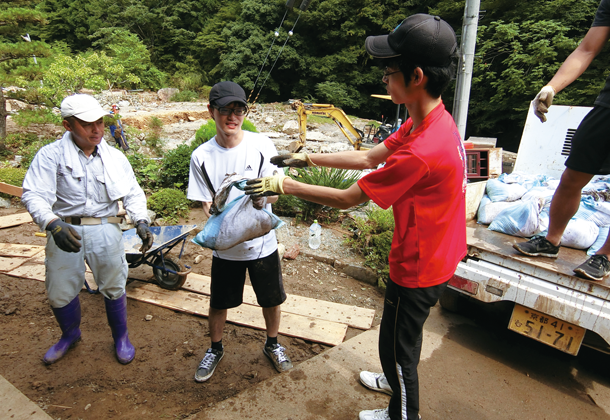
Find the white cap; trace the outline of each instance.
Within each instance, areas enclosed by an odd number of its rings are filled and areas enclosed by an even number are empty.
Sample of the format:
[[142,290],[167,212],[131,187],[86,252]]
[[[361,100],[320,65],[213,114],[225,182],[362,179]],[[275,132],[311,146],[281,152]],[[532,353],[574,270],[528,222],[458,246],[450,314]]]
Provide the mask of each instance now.
[[93,122],[98,120],[104,116],[109,115],[109,112],[104,110],[95,98],[86,94],[76,94],[66,97],[61,104],[61,114],[62,118],[72,117],[72,116],[86,122]]

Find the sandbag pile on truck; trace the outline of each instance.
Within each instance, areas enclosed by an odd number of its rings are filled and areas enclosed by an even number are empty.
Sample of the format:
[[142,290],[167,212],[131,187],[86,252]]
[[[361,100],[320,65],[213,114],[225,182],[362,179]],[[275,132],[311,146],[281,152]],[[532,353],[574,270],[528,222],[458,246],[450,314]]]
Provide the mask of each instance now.
[[[488,179],[485,194],[480,203],[477,214],[477,223],[489,225],[488,229],[514,236],[529,238],[538,235],[545,235],[548,228],[550,205],[559,181],[545,175],[532,175],[517,172],[509,174],[503,174],[496,179]],[[578,211],[570,221],[562,237],[561,245],[578,249],[587,249],[590,256],[599,249],[608,235],[610,223],[610,177],[602,177],[588,184],[583,190],[580,206]]]

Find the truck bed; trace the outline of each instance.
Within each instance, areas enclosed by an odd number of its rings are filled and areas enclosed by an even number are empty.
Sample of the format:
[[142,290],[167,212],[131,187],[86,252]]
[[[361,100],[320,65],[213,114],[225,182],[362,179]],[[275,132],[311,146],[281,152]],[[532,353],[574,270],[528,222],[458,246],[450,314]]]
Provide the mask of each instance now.
[[522,242],[526,239],[489,230],[486,225],[479,224],[472,220],[467,223],[467,235],[468,253],[470,257],[481,258],[499,265],[556,283],[577,291],[607,300],[610,295],[610,278],[606,277],[603,281],[592,281],[575,276],[573,269],[584,262],[588,257],[585,251],[565,247],[561,247],[558,258],[538,257],[529,257],[521,254],[513,248],[513,244]]

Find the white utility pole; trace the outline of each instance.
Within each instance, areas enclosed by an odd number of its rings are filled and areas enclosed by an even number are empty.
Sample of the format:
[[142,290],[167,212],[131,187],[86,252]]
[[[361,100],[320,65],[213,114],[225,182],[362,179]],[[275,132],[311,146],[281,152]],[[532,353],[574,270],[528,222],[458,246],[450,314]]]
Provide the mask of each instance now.
[[452,114],[461,137],[465,140],[465,135],[470,93],[477,33],[480,4],[480,0],[466,0],[464,17],[462,31],[462,37],[460,51],[460,57],[458,65],[455,94]]

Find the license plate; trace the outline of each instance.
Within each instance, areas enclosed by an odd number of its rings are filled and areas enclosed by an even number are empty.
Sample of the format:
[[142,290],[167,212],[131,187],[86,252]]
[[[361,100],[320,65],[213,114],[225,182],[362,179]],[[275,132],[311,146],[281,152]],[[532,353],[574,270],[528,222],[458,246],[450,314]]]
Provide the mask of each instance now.
[[520,305],[515,304],[509,325],[509,329],[551,346],[569,354],[577,355],[583,339],[586,330],[583,328],[530,309]]

